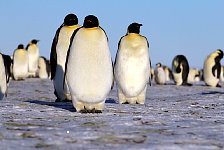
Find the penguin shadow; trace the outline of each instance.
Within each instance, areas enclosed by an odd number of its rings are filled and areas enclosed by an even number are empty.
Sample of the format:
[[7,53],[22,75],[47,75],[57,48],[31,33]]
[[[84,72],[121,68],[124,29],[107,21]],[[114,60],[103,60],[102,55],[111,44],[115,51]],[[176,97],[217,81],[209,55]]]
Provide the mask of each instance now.
[[107,98],[105,102],[105,103],[112,104],[118,104],[118,103],[115,99],[111,98]]
[[[72,112],[77,112],[72,103],[70,102],[50,102],[38,100],[26,100],[28,101],[24,101],[26,102],[34,104],[49,106],[62,109]],[[114,104],[118,104],[118,101],[117,103],[114,99],[110,98],[107,98],[109,99],[106,99],[105,103]]]
[[67,110],[71,112],[76,112],[76,110],[71,102],[50,102],[38,100],[28,100],[24,102],[28,102],[34,104],[42,105],[51,106],[53,107],[62,109]]
[[207,92],[202,92],[201,95],[211,95],[220,94],[224,94],[224,92],[218,91],[211,91]]

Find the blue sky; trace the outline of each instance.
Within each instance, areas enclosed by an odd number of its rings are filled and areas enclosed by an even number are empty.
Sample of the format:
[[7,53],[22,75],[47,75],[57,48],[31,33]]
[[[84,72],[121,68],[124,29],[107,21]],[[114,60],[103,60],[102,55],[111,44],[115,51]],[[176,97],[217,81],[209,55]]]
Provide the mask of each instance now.
[[224,21],[223,17],[224,11],[224,0],[137,0],[111,0],[113,1],[99,0],[65,1],[61,0],[40,0],[36,1],[24,0],[2,0],[0,7],[0,52],[11,55],[19,43],[26,45],[33,38],[40,40],[39,46],[41,55],[49,58],[51,45],[56,30],[62,23],[65,16],[69,13],[75,13],[78,17],[81,26],[85,17],[90,14],[96,15],[100,22],[101,27],[105,30],[108,36],[113,60],[116,54],[118,41],[126,33],[128,25],[133,22],[137,22],[142,23],[141,34],[148,38],[150,45],[150,57],[153,65],[159,62],[166,65],[171,66],[171,62],[175,55],[182,54],[186,56],[191,67],[202,67],[205,56],[219,48],[224,50]]

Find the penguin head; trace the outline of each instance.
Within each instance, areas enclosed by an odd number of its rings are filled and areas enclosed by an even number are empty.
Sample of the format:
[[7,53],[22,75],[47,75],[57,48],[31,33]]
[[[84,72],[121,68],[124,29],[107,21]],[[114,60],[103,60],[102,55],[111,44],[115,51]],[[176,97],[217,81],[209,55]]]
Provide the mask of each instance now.
[[85,17],[83,27],[86,28],[90,28],[99,27],[99,22],[97,17],[93,15],[89,15]]
[[223,57],[223,51],[221,49],[217,49],[216,52],[218,56],[217,57],[220,61]]
[[137,23],[133,23],[129,25],[128,28],[128,33],[135,33],[139,34],[140,32],[140,26],[141,28],[142,24]]
[[24,49],[24,45],[23,44],[19,44],[17,48],[18,49]]
[[36,44],[40,41],[35,39],[34,39],[29,43],[32,44]]
[[156,66],[157,67],[162,67],[162,64],[161,63],[157,63]]
[[64,19],[64,25],[67,26],[71,26],[79,24],[78,23],[78,19],[76,15],[71,13],[72,14],[68,14]]

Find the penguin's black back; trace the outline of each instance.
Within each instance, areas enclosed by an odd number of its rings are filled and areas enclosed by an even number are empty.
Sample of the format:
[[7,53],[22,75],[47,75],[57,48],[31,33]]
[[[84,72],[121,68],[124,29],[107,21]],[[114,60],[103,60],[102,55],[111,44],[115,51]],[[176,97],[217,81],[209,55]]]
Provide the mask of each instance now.
[[6,76],[6,80],[8,84],[11,74],[10,69],[12,62],[12,60],[10,56],[8,55],[6,55],[2,54],[2,55],[4,62]]

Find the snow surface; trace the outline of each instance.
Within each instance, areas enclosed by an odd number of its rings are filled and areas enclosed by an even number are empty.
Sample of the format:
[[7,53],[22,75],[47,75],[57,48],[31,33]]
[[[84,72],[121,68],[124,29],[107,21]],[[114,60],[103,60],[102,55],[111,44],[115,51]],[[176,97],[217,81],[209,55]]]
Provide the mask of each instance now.
[[100,114],[85,114],[77,113],[71,103],[67,102],[54,102],[56,98],[53,93],[54,92],[52,81],[47,79],[27,79],[24,81],[11,81],[8,91],[8,97],[4,98],[0,103],[0,149],[5,149],[27,150],[34,149],[59,149],[63,150],[72,149],[111,149],[116,150],[120,149],[141,150],[147,149],[158,150],[166,149],[167,150],[189,149],[193,150],[204,149],[212,150],[220,149],[224,149],[224,88],[212,88],[205,86],[202,81],[190,87],[186,86],[177,86],[172,83],[165,85],[155,85],[155,82],[147,91],[147,97],[145,105],[140,105],[118,104],[115,86],[108,97],[104,111]]

